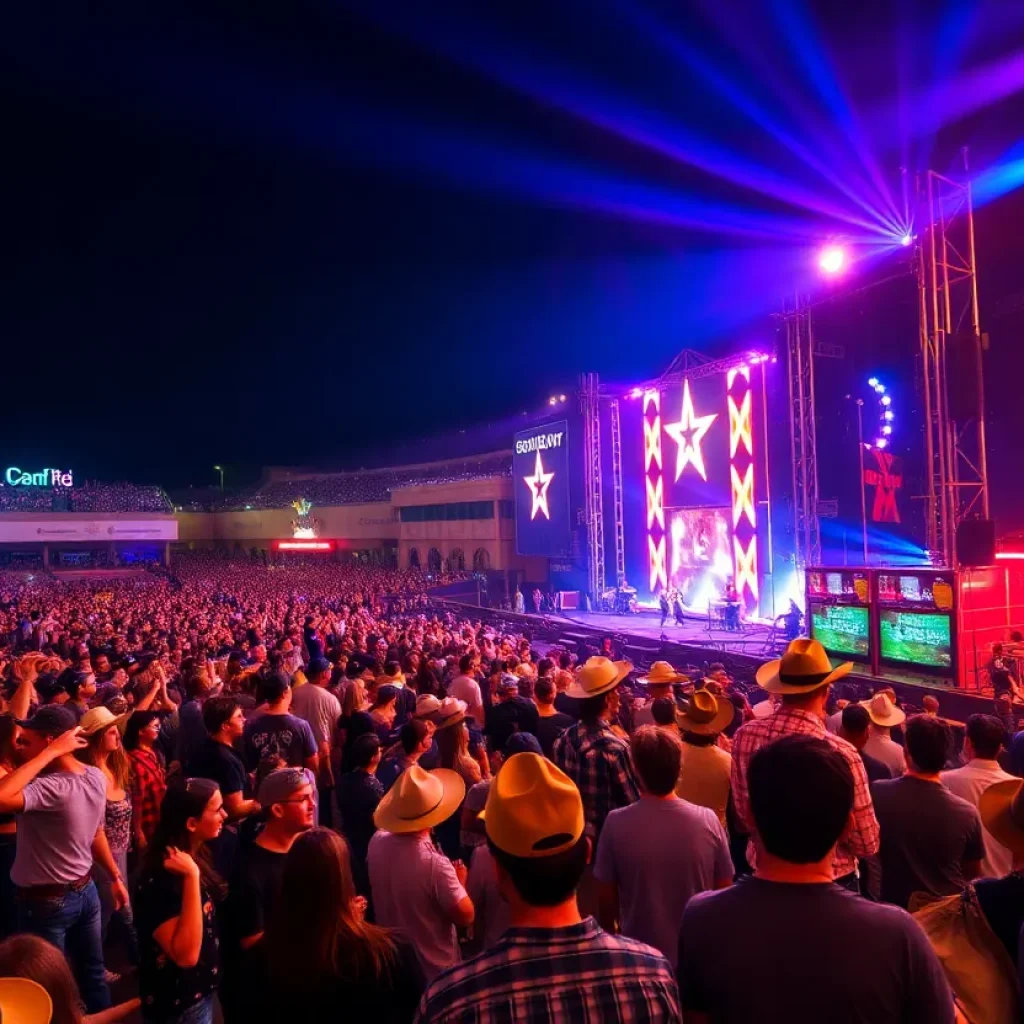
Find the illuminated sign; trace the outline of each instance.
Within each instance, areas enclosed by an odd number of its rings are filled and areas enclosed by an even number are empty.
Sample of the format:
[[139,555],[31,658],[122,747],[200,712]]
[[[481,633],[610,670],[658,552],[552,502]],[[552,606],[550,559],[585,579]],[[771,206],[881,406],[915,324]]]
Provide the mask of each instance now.
[[291,522],[293,537],[297,539],[308,539],[318,537],[320,530],[320,521],[311,515],[312,505],[306,498],[298,498],[291,503],[297,514],[295,519]]
[[280,540],[274,542],[275,549],[281,551],[315,551],[324,552],[333,551],[335,546],[334,541],[320,540]]
[[4,477],[6,483],[11,486],[62,487],[69,488],[73,486],[73,475],[71,470],[65,471],[57,469],[47,469],[32,473],[24,471],[17,467],[12,466],[6,469]]
[[664,430],[677,443],[677,454],[674,480],[678,481],[687,465],[691,465],[705,482],[707,478],[701,443],[705,435],[717,418],[717,413],[700,416],[696,415],[690,389],[690,383],[688,379],[684,381],[683,399],[680,420],[674,423],[665,423]]
[[542,434],[523,439],[516,438],[515,447],[516,454],[528,454],[562,446],[565,431]]
[[570,515],[569,453],[568,421],[560,420],[517,433],[514,438],[512,474],[514,479],[516,545],[518,554],[558,558],[568,557],[572,550]]
[[532,503],[530,516],[531,520],[535,518],[538,512],[542,513],[544,517],[551,520],[547,497],[548,489],[555,476],[553,472],[545,473],[540,451],[539,449],[536,453],[536,460],[533,475],[524,477],[524,481],[529,488],[531,493]]

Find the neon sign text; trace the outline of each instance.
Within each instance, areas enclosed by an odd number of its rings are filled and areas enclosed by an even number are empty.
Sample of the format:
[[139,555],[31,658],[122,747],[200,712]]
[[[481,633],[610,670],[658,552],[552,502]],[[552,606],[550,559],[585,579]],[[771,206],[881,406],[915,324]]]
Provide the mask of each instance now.
[[13,466],[6,469],[4,477],[6,483],[11,486],[64,487],[69,488],[73,486],[73,475],[71,470],[65,471],[57,469],[48,469],[33,473],[27,472]]

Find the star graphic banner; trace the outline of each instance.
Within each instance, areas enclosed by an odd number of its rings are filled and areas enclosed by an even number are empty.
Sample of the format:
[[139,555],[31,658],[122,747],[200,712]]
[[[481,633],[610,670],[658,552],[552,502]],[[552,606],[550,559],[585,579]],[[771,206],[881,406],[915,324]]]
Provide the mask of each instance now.
[[532,500],[530,519],[533,520],[539,512],[547,519],[551,518],[547,497],[548,488],[555,477],[554,472],[549,473],[545,472],[540,451],[537,451],[533,475],[524,477],[524,481],[530,491]]
[[515,504],[516,550],[520,555],[566,558],[572,551],[572,534],[570,520],[569,421],[561,420],[524,430],[515,435],[512,469]]
[[665,424],[665,431],[677,445],[675,473],[674,480],[679,480],[687,466],[692,466],[702,480],[707,481],[707,473],[701,444],[706,434],[718,417],[717,412],[701,416],[696,414],[690,388],[690,380],[684,380],[682,407],[679,422]]

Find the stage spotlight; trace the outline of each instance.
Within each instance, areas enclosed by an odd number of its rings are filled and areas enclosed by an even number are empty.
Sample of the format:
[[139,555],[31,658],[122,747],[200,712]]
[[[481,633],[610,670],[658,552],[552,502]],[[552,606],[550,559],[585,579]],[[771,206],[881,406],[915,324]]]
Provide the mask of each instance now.
[[900,244],[905,247],[910,245],[913,239],[912,235],[906,232],[900,239]]
[[564,394],[560,394],[559,397],[559,402],[563,404],[566,400],[566,395]]
[[893,427],[887,424],[883,426],[883,434],[889,436],[887,435],[891,435]]
[[629,392],[629,397],[634,398],[638,398],[642,397],[643,393],[643,389],[639,387],[635,387]]
[[887,441],[884,437],[876,439],[876,447],[879,449],[884,449],[887,445]]
[[551,396],[548,400],[548,405],[553,406],[557,404],[557,399],[555,396]]
[[842,272],[846,263],[846,255],[844,251],[841,247],[832,245],[827,247],[821,251],[819,258],[819,266],[823,273],[830,276],[836,275]]
[[890,410],[886,410],[884,414],[884,419],[891,422],[894,418],[894,413]]
[[879,381],[877,377],[873,377],[868,380],[869,385],[873,388],[877,388],[879,384]]
[[881,399],[881,403],[886,406],[891,405],[891,397],[888,395],[883,395]]

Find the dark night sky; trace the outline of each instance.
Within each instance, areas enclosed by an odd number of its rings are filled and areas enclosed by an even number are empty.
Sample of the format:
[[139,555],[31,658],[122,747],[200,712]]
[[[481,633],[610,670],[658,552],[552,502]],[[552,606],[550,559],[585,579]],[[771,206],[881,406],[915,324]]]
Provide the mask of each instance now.
[[[630,380],[657,374],[682,347],[716,349],[764,335],[788,268],[807,260],[807,242],[782,237],[784,221],[809,221],[808,211],[685,165],[705,145],[741,153],[789,187],[777,137],[757,133],[720,94],[701,92],[680,56],[667,55],[667,2],[495,3],[483,28],[478,4],[352,3],[105,5],[101,14],[77,4],[9,5],[1,16],[5,283],[0,309],[4,388],[0,427],[3,465],[67,465],[84,475],[177,485],[212,482],[212,463],[359,463],[396,440],[503,418],[569,386],[582,369]],[[840,101],[825,88],[822,69],[837,64],[851,108],[873,112],[862,142],[898,193],[899,129],[889,90],[903,74],[929,85],[1012,52],[1024,28],[1007,4],[951,4],[933,24],[930,4],[904,5],[884,26],[871,28],[872,3],[836,15],[837,4],[811,4],[824,42],[822,65],[768,51],[760,71],[743,48],[772,49],[755,23],[712,24],[710,2],[672,30],[814,147]],[[1012,192],[979,212],[983,308],[998,364],[990,390],[994,423],[1006,438],[1024,429],[1013,374],[1023,369],[1014,351],[1024,319],[1024,203]],[[963,141],[983,164],[999,160],[1020,138],[1020,103],[990,104],[914,143],[912,167],[947,167]],[[714,227],[724,207],[779,223],[780,238],[719,237]],[[623,13],[663,18],[659,43],[621,30]],[[676,200],[695,203],[702,227],[673,220]],[[802,168],[832,206],[857,207]],[[906,69],[889,59],[897,39],[907,40]],[[1018,458],[1015,445],[997,444],[997,457]],[[780,68],[780,88],[759,81]],[[912,337],[902,366],[910,377]],[[521,56],[544,51],[550,64]]]

